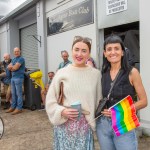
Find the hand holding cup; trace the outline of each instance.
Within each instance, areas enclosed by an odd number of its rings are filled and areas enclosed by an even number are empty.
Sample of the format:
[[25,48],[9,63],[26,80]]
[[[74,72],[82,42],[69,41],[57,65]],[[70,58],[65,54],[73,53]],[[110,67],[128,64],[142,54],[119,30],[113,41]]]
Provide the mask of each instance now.
[[81,116],[81,105],[80,101],[77,101],[71,104],[71,106],[72,108],[77,109],[79,113],[78,118],[79,120]]

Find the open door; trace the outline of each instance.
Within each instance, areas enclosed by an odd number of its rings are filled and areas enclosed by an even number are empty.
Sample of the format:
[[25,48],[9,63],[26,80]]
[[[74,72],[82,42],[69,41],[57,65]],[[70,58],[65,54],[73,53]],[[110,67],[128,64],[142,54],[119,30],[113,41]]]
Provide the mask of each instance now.
[[128,49],[133,57],[133,59],[135,66],[139,71],[140,67],[139,69],[140,64],[139,66],[140,60],[140,52],[139,31],[139,22],[134,22],[136,23],[133,23],[117,26],[104,29],[104,36],[105,38],[111,34],[113,33],[119,35],[122,39],[126,48],[128,48]]

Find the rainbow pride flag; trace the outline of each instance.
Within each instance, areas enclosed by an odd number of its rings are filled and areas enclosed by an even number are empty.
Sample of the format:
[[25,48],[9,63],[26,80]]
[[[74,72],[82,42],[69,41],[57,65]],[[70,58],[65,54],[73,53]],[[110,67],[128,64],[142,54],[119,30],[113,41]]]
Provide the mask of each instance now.
[[119,136],[139,126],[140,124],[138,118],[136,114],[136,112],[133,102],[132,97],[129,95],[123,99],[116,104],[110,108],[109,109],[111,110],[112,122],[112,127],[117,137],[118,136]]

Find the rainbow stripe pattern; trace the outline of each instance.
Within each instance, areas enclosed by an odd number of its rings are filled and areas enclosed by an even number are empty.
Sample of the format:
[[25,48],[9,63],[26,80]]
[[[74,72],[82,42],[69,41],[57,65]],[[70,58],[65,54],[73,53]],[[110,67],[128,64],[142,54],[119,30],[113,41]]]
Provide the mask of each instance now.
[[138,118],[136,114],[136,112],[133,102],[132,97],[129,95],[123,99],[116,104],[110,108],[111,112],[112,120],[112,127],[117,137],[118,136],[119,136],[139,126],[140,124]]

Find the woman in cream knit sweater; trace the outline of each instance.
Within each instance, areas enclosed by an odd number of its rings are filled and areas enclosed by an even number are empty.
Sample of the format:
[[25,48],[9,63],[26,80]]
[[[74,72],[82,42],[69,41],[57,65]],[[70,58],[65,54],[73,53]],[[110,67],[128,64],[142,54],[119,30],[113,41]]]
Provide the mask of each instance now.
[[[76,36],[72,46],[72,55],[74,63],[69,65],[62,69],[58,70],[52,82],[46,97],[46,110],[50,121],[54,126],[54,150],[73,150],[71,149],[79,150],[94,150],[93,143],[93,137],[92,130],[95,130],[95,125],[94,116],[96,107],[98,103],[99,99],[101,99],[101,76],[100,71],[94,68],[85,65],[85,63],[90,54],[91,46],[91,39],[87,38]],[[62,106],[57,103],[58,96],[59,98],[60,84],[63,81],[64,102]],[[70,106],[77,101],[80,101],[83,112],[89,112],[87,113],[82,113],[79,118],[79,113],[77,109],[74,109]]]

